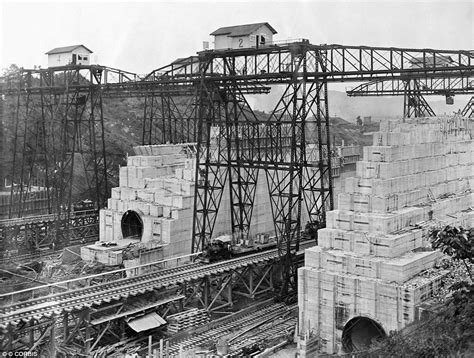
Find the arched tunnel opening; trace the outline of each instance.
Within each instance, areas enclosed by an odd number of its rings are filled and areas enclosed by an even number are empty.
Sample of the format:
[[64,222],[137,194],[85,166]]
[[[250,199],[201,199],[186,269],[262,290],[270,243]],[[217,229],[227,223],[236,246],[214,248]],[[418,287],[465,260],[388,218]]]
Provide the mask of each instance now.
[[133,210],[129,210],[122,215],[121,226],[122,234],[123,238],[136,238],[141,239],[143,232],[143,222],[139,214]]
[[364,317],[355,317],[348,322],[344,327],[342,337],[343,350],[348,353],[367,350],[373,342],[374,340],[378,340],[387,336],[380,324],[370,318]]

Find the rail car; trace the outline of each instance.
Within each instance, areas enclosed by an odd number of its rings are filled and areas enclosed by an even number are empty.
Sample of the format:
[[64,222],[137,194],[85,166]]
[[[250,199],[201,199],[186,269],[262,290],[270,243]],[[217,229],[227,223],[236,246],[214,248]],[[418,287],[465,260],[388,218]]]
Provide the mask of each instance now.
[[74,203],[72,207],[73,211],[76,215],[82,215],[86,212],[90,211],[95,210],[95,205],[93,201],[87,199],[85,200],[84,200]]
[[197,261],[205,263],[211,263],[223,260],[226,260],[244,255],[276,248],[276,240],[270,239],[269,235],[263,236],[258,236],[258,239],[253,242],[248,240],[244,243],[240,245],[232,242],[232,237],[229,235],[225,235],[213,239],[204,249],[201,255],[198,256]]
[[[253,253],[274,249],[277,247],[276,237],[271,237],[267,234],[259,234],[254,241],[247,240],[244,244],[240,245],[234,244],[231,235],[226,235],[215,238],[205,247],[201,255],[197,257],[197,262],[207,263],[211,263],[229,259]],[[301,241],[309,241],[313,240],[317,243],[317,231],[323,227],[319,222],[306,223],[307,224],[301,234]]]

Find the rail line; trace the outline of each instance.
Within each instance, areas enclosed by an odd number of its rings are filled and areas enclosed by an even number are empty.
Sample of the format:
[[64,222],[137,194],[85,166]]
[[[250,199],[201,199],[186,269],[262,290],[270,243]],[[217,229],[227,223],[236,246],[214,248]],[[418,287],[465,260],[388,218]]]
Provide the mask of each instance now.
[[[226,337],[229,342],[229,353],[236,355],[240,355],[243,348],[248,347],[259,341],[272,337],[276,334],[286,330],[290,326],[294,326],[296,322],[296,316],[290,313],[296,309],[296,305],[288,306],[282,303],[269,303],[265,305],[260,306],[258,310],[251,310],[240,316],[217,325],[183,340],[171,341],[169,348],[169,353],[171,356],[178,355],[180,351],[185,351],[194,348],[198,346],[203,347],[215,346],[217,339],[221,337]],[[255,337],[256,326],[262,325],[269,321],[274,322],[281,317],[286,317],[280,322],[282,326],[274,327],[263,332],[259,329],[259,334]],[[246,328],[254,326],[255,330]],[[240,331],[245,328],[245,332]]]
[[[28,321],[34,318],[49,317],[53,315],[59,315],[64,311],[69,312],[73,310],[78,310],[105,302],[109,302],[145,293],[163,287],[170,286],[208,276],[225,272],[254,263],[267,261],[278,258],[278,253],[276,249],[207,265],[201,265],[197,267],[180,266],[167,270],[149,273],[129,278],[125,278],[95,286],[58,293],[21,302],[1,309],[0,328],[4,328],[9,324],[16,325],[23,321]],[[307,247],[314,245],[313,243],[306,243],[301,245],[300,253]]]
[[98,210],[92,209],[86,210],[78,210],[68,213],[59,213],[30,216],[20,218],[4,219],[0,220],[0,246],[3,250],[0,253],[0,263],[5,263],[13,261],[20,262],[26,262],[41,259],[59,252],[66,246],[82,245],[92,243],[99,240],[99,214]]

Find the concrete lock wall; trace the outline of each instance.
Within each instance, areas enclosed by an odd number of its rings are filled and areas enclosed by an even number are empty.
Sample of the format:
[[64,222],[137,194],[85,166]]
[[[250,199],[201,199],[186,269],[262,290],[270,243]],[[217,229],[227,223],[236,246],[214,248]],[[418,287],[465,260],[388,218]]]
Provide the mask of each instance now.
[[[418,275],[432,266],[441,256],[440,252],[430,250],[427,234],[430,226],[451,224],[472,227],[474,219],[472,207],[474,203],[474,142],[471,136],[472,121],[468,119],[444,117],[408,120],[405,124],[400,121],[382,121],[380,131],[374,134],[373,145],[364,148],[363,160],[357,163],[356,177],[346,179],[344,192],[338,194],[338,209],[327,213],[327,228],[319,230],[319,246],[308,249],[305,254],[305,266],[298,271],[299,337],[317,336],[324,353],[338,353],[350,350],[351,346],[347,344],[343,347],[343,334],[345,327],[347,339],[348,322],[357,317],[369,318],[378,324],[385,333],[402,328],[416,319],[417,306],[431,297],[438,289],[446,272],[434,271],[429,275]],[[361,332],[352,332],[359,345],[365,340],[359,336],[372,331],[358,326]],[[306,352],[301,343],[300,356],[309,356],[314,353]]]

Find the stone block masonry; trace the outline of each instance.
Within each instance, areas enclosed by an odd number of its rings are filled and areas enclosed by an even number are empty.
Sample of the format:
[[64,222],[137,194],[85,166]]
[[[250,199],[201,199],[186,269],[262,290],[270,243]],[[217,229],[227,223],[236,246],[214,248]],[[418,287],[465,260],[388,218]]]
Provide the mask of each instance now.
[[[298,270],[299,337],[317,336],[323,353],[347,352],[370,341],[371,330],[360,322],[372,322],[378,333],[401,329],[416,319],[418,307],[433,295],[442,283],[444,271],[435,271],[429,276],[419,274],[434,266],[442,254],[429,248],[428,232],[431,226],[453,224],[472,228],[474,219],[474,142],[471,135],[472,119],[443,117],[409,120],[405,123],[391,120],[381,123],[380,132],[374,133],[373,145],[364,148],[362,160],[357,163],[356,177],[345,179],[345,188],[338,196],[338,209],[327,213],[327,227],[319,231],[319,246],[308,249],[305,254],[305,266]],[[305,344],[300,344],[299,356],[314,356],[314,352],[304,351]]]
[[137,244],[143,251],[152,250],[155,256],[154,260],[190,253],[191,249],[192,218],[194,191],[195,157],[188,152],[189,144],[182,145],[163,145],[141,146],[134,148],[135,155],[127,157],[127,166],[120,168],[119,187],[113,188],[111,197],[108,201],[108,208],[100,211],[100,240],[104,241],[121,243],[125,241]]
[[[107,207],[100,212],[100,240],[121,243],[124,239],[133,240],[145,250],[152,249],[158,259],[184,255],[191,253],[195,178],[195,154],[187,154],[188,143],[180,145],[159,145],[134,147],[135,155],[127,157],[127,166],[120,168],[119,187],[113,188]],[[269,195],[263,171],[257,186],[250,234],[254,236],[263,233],[274,233],[272,213],[269,207]],[[214,231],[214,236],[229,234],[231,230],[231,211],[229,191],[227,185],[222,194],[222,199]],[[126,213],[134,212],[136,220],[128,220]]]

